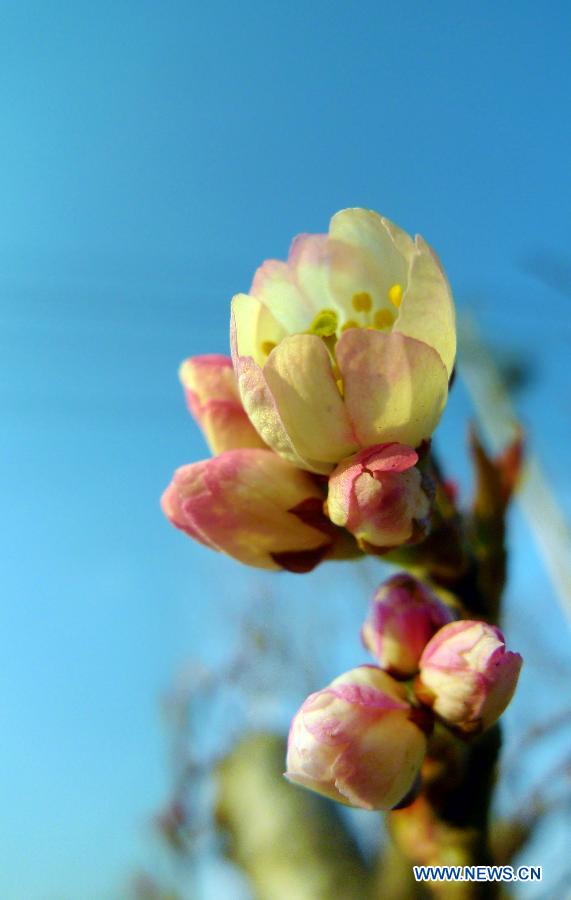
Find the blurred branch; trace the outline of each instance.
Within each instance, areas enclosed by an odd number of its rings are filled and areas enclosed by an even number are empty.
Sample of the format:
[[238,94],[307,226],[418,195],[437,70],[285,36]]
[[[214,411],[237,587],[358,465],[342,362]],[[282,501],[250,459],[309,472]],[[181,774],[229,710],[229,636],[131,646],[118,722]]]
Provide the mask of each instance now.
[[[537,458],[530,454],[524,467],[522,482],[516,497],[534,537],[564,613],[571,622],[571,531]],[[461,376],[470,394],[483,430],[493,451],[499,453],[513,438],[517,423],[517,415],[497,365],[485,346],[473,320],[465,317],[461,323],[461,338],[463,350],[459,367]]]
[[228,837],[227,854],[248,874],[258,900],[332,900],[364,900],[369,891],[369,874],[357,848],[345,828],[337,810],[332,803],[288,784],[282,777],[286,746],[281,738],[265,734],[256,734],[238,743],[218,768],[217,821]]

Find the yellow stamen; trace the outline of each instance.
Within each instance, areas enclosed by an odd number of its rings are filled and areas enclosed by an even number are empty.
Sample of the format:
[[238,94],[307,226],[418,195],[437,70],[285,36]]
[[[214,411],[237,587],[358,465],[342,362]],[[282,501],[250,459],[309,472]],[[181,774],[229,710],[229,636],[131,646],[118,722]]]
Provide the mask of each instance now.
[[336,383],[339,393],[343,398],[344,396],[344,387],[343,380],[344,379],[341,378],[337,379]]
[[373,322],[376,329],[381,329],[391,327],[394,322],[394,316],[390,310],[384,309],[380,309],[374,312]]
[[342,333],[350,329],[359,327],[358,323],[355,320],[349,319],[343,325],[341,329]]
[[371,295],[367,292],[361,292],[353,295],[352,300],[352,305],[355,311],[360,312],[369,312],[372,308],[372,300]]
[[320,337],[329,337],[336,334],[338,325],[338,318],[337,313],[333,310],[325,309],[318,312],[308,330],[309,334],[314,334]]
[[403,296],[403,287],[397,283],[392,285],[388,291],[388,298],[393,305],[398,309],[401,305]]
[[276,347],[276,343],[267,340],[262,342],[261,347],[262,352],[266,355],[269,355],[274,348]]

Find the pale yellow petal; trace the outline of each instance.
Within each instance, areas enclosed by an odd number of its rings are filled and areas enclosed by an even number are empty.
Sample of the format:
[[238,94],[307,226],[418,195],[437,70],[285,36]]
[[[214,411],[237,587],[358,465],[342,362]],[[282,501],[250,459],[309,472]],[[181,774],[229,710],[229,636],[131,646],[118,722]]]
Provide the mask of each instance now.
[[447,372],[438,354],[426,344],[397,333],[386,334],[371,330],[355,329],[346,332],[337,344],[337,359],[343,380],[346,407],[360,445],[365,447],[384,442],[396,441],[414,448],[431,436],[438,423],[447,399],[448,379]]
[[257,270],[251,287],[250,294],[258,299],[271,313],[277,322],[282,326],[286,333],[293,333],[306,330],[314,315],[311,305],[307,300],[293,277],[293,271],[286,262],[275,260],[267,260]]
[[245,357],[251,357],[258,365],[263,365],[272,349],[285,336],[286,332],[260,300],[251,295],[239,294],[232,299],[231,312],[235,330],[236,354]]
[[357,446],[345,407],[337,385],[328,351],[323,341],[314,335],[293,335],[283,340],[270,356],[264,368],[264,376],[286,430],[298,454],[305,459],[319,461],[319,467],[316,471],[329,471],[336,462],[355,451]]
[[398,254],[406,259],[413,253],[414,246],[413,242],[408,234],[389,220],[370,210],[363,208],[348,208],[336,213],[331,220],[329,232],[330,237],[367,250],[383,264],[391,264],[395,250]]
[[267,445],[284,459],[301,468],[316,472],[329,471],[329,467],[322,467],[302,457],[297,451],[286,429],[261,367],[257,365],[251,357],[235,357],[234,362],[241,397],[244,408],[255,429]]
[[[371,299],[371,309],[374,316],[374,311],[385,310],[396,316],[396,311],[389,300],[389,292],[394,285],[406,285],[409,264],[410,248],[415,247],[406,233],[376,213],[365,209],[347,209],[335,214],[330,225],[331,253],[331,279],[332,291],[338,299],[346,304],[353,315],[356,308],[354,298],[368,295]],[[359,324],[373,324],[372,316],[369,322]]]
[[435,254],[421,237],[417,237],[416,242],[417,249],[412,260],[407,286],[394,330],[413,338],[423,341],[433,347],[440,355],[450,376],[454,365],[456,349],[455,315],[453,299],[446,276]]
[[[289,253],[288,262],[294,279],[304,296],[312,321],[319,312],[325,309],[334,309],[339,315],[344,311],[339,307],[330,286],[331,249],[329,237],[324,234],[301,234],[294,239]],[[305,330],[309,327],[309,322]]]

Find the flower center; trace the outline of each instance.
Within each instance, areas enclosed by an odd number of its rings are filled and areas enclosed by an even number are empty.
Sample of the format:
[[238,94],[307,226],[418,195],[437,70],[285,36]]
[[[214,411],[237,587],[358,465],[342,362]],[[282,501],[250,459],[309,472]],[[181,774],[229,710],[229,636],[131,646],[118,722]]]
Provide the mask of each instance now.
[[[370,293],[366,291],[354,293],[351,299],[351,305],[356,315],[355,318],[349,318],[341,325],[336,311],[326,308],[319,311],[306,332],[321,337],[332,351],[339,334],[351,328],[363,327],[378,330],[384,330],[392,327],[397,316],[391,309],[383,308],[373,310],[373,300]],[[402,304],[403,290],[401,284],[395,283],[389,289],[387,293],[388,301],[398,310]]]
[[[371,328],[377,330],[383,330],[391,328],[395,321],[396,315],[391,309],[383,308],[373,310],[373,301],[369,292],[363,291],[354,294],[351,299],[351,305],[357,318],[349,318],[341,325],[336,311],[326,308],[319,311],[314,318],[306,333],[315,335],[323,339],[334,360],[334,349],[338,334],[353,328]],[[400,284],[396,283],[389,288],[387,295],[389,301],[396,310],[401,307],[403,295],[403,289]],[[275,347],[275,343],[271,341],[262,341],[261,349],[264,355],[268,356]]]
[[[396,316],[392,309],[382,308],[373,310],[373,301],[369,292],[363,291],[354,294],[351,299],[351,305],[358,318],[349,318],[341,327],[341,333],[351,328],[362,327],[384,330],[390,328],[394,323]],[[402,304],[403,290],[401,284],[395,283],[388,290],[387,297],[392,306],[398,310]]]

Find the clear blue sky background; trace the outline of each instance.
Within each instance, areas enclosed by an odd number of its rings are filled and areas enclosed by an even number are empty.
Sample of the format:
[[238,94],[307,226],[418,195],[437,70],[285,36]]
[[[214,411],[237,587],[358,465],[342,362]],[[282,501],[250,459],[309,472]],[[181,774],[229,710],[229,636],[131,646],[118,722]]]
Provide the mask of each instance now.
[[[226,350],[230,295],[248,288],[254,268],[267,256],[284,256],[295,232],[325,230],[331,213],[345,206],[367,205],[426,237],[441,255],[462,306],[474,310],[494,346],[525,354],[537,374],[521,411],[534,427],[535,446],[567,506],[571,508],[571,478],[562,468],[571,431],[570,320],[571,138],[569,120],[571,9],[568,3],[238,2],[5,2],[0,2],[0,275],[2,439],[2,547],[0,807],[0,896],[9,900],[99,900],[122,897],[124,879],[150,853],[145,821],[164,796],[166,759],[157,698],[189,654],[212,660],[223,652],[230,600],[241,604],[252,582],[249,572],[186,541],[162,520],[157,501],[175,466],[206,455],[203,442],[184,411],[176,376],[177,363],[190,354]],[[552,609],[553,598],[522,526],[516,524],[514,582]],[[468,405],[459,391],[441,431],[441,446],[454,470],[463,473],[458,450]],[[335,579],[318,571],[304,581],[280,577],[280,593],[326,590]],[[508,621],[517,634],[520,606],[512,586]],[[555,617],[550,655],[564,654],[555,637],[564,628]],[[526,622],[540,629],[543,612],[526,611]]]

